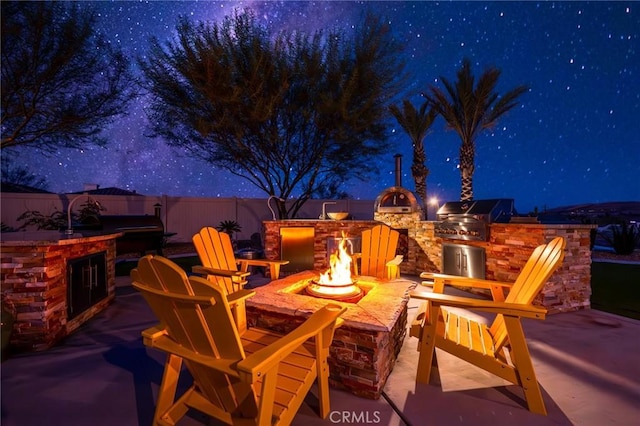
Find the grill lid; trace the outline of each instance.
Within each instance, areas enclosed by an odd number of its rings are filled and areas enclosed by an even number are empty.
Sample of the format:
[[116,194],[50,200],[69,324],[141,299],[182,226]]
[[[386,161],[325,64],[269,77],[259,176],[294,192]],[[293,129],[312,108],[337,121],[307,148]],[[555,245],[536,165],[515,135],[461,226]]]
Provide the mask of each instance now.
[[489,199],[485,200],[459,201],[445,203],[437,212],[437,218],[441,221],[463,221],[473,219],[489,223],[496,222],[504,223],[509,222],[511,216],[515,214],[514,203],[514,199]]

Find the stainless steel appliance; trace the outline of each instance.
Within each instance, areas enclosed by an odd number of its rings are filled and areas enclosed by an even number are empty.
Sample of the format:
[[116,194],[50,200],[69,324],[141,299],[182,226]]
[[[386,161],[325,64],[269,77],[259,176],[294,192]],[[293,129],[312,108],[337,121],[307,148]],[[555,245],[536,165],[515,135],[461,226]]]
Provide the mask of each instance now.
[[486,261],[484,248],[480,247],[470,246],[458,244],[450,244],[446,243],[442,245],[442,255],[443,273],[445,274],[484,279],[485,277],[485,265]]
[[281,277],[306,270],[312,270],[314,266],[314,245],[315,231],[314,227],[280,227],[280,234],[281,260],[289,260],[289,264],[281,266]]
[[485,200],[481,200],[450,202],[445,203],[437,212],[437,221],[434,227],[434,233],[436,237],[450,239],[483,241],[487,241],[489,237],[489,229],[488,225],[491,223],[507,223],[515,213],[514,204],[514,199],[489,199]]

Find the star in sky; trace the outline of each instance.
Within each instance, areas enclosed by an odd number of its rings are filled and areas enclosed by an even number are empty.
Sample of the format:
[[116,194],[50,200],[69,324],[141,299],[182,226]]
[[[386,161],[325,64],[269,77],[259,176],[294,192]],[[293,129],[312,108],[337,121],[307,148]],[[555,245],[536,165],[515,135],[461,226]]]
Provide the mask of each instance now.
[[[276,29],[312,31],[323,28],[351,29],[368,11],[383,15],[405,47],[407,66],[414,76],[406,88],[406,96],[418,105],[424,100],[417,95],[443,76],[452,82],[464,56],[470,58],[476,77],[489,65],[503,70],[497,90],[502,93],[524,83],[532,89],[520,99],[521,105],[502,117],[495,129],[481,135],[477,141],[474,198],[515,198],[518,212],[586,202],[640,200],[640,141],[640,52],[638,3],[631,2],[460,2],[402,1],[387,2],[293,1],[202,2],[164,1],[139,2],[81,2],[98,10],[98,30],[133,58],[145,54],[151,35],[163,41],[172,37],[179,14],[195,20],[220,20],[236,8],[252,8],[261,22]],[[47,177],[54,192],[78,191],[85,182],[125,188],[144,194],[219,197],[266,197],[264,193],[237,177],[168,147],[162,140],[145,137],[147,98],[141,95],[128,114],[104,130],[110,141],[106,148],[88,147],[81,151],[61,151],[49,158],[30,152],[27,166],[35,173]],[[427,193],[443,201],[459,199],[460,181],[458,166],[459,137],[438,119],[424,141],[429,171]],[[378,162],[379,175],[366,182],[345,182],[345,190],[355,198],[374,199],[385,188],[394,185],[394,153],[403,153],[403,186],[414,189],[410,169],[412,153],[408,137],[394,121],[391,134],[392,150]]]

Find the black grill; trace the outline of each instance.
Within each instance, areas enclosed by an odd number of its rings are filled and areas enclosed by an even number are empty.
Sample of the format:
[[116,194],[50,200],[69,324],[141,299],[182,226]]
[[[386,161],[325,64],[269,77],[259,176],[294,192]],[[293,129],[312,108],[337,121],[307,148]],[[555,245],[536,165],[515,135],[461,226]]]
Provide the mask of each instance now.
[[514,204],[514,199],[490,199],[486,200],[481,200],[450,202],[445,203],[437,212],[437,221],[434,228],[434,233],[436,237],[451,239],[484,241],[488,241],[488,224],[493,223],[507,223],[515,213]]
[[73,227],[76,231],[89,230],[99,230],[105,232],[118,232],[123,234],[116,239],[116,252],[117,256],[128,253],[139,253],[143,255],[148,251],[152,250],[162,255],[162,249],[165,238],[175,234],[165,233],[164,225],[161,219],[154,215],[101,215],[98,219],[98,223],[79,225]]

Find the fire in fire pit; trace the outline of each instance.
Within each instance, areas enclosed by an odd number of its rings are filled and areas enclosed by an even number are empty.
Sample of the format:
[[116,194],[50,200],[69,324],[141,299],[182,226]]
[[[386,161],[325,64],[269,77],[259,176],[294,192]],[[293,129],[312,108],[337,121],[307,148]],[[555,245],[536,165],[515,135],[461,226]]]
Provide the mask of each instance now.
[[351,265],[352,259],[347,250],[346,240],[344,233],[335,252],[330,254],[330,268],[325,273],[321,274],[317,281],[311,280],[306,288],[306,292],[311,296],[349,302],[355,302],[363,296],[363,292],[361,288],[357,286],[351,275]]

